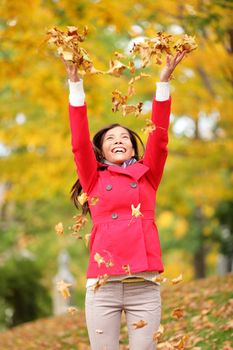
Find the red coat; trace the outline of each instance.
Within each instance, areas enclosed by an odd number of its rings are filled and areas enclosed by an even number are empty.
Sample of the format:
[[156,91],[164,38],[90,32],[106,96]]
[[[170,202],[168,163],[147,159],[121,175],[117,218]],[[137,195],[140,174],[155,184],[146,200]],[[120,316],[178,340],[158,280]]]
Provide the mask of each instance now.
[[[77,107],[69,106],[72,141],[72,147],[79,178],[84,192],[88,193],[89,201],[93,197],[98,197],[99,201],[95,206],[89,203],[93,224],[90,241],[90,256],[87,274],[87,278],[96,277],[104,274],[113,275],[126,274],[123,265],[129,265],[131,272],[154,271],[163,271],[163,266],[161,258],[161,250],[157,228],[154,221],[156,193],[161,179],[167,155],[168,131],[171,101],[158,102],[154,100],[152,110],[152,119],[156,126],[156,130],[149,134],[146,150],[143,159],[125,168],[118,166],[106,166],[106,170],[97,170],[100,165],[96,160],[89,135],[86,106]],[[105,262],[112,261],[114,266],[108,267],[103,263],[99,268],[94,258],[95,253],[99,253],[105,260]],[[131,204],[135,207],[141,202],[141,212],[144,216],[132,217]]]

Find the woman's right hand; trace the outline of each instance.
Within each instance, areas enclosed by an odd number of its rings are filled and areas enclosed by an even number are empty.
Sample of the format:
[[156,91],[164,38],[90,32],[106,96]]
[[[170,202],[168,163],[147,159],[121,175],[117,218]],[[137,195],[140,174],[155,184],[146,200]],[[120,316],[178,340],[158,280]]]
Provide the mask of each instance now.
[[67,72],[68,78],[71,82],[75,82],[80,81],[80,78],[77,72],[77,63],[71,62],[73,61],[69,61],[65,60],[61,55],[61,58],[65,66]]

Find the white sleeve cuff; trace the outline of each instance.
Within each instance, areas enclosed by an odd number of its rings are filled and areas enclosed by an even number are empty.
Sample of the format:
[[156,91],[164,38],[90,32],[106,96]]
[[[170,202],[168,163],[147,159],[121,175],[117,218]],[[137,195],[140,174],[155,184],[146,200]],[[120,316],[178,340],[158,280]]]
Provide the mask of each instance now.
[[72,106],[83,106],[85,101],[85,95],[83,85],[83,81],[81,78],[80,80],[76,82],[72,82],[69,80],[68,79],[69,91],[69,101]]
[[170,95],[170,83],[168,82],[157,82],[156,85],[156,95],[155,97],[156,101],[165,101],[169,99]]

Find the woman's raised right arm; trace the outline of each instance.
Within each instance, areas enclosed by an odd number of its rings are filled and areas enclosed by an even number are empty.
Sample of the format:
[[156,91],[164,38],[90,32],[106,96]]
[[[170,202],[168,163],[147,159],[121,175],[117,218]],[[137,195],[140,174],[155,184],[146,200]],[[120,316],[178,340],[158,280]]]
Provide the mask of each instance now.
[[73,152],[78,175],[81,184],[84,192],[88,193],[93,185],[97,179],[97,163],[90,138],[87,115],[87,108],[85,102],[85,96],[83,88],[83,81],[79,77],[77,73],[77,69],[76,65],[71,62],[64,62],[66,68],[69,80],[69,111],[71,135],[72,152]]

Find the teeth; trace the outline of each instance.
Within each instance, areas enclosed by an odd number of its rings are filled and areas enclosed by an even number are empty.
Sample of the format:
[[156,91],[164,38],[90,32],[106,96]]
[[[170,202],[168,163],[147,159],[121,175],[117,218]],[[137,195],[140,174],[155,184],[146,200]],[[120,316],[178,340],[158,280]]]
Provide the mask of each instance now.
[[125,153],[125,150],[122,148],[116,148],[112,151],[115,153],[119,153],[117,152],[121,153]]

